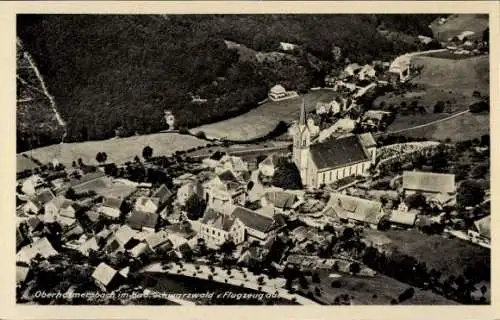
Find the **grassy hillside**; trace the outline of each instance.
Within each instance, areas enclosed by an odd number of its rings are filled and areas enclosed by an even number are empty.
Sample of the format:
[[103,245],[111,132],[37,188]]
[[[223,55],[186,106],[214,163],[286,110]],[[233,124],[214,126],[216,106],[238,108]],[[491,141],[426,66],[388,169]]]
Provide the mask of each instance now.
[[459,15],[455,14],[447,17],[447,21],[443,24],[439,25],[437,20],[432,22],[431,27],[434,37],[440,41],[446,41],[450,38],[457,36],[464,31],[470,31],[475,32],[475,34],[467,38],[475,40],[476,39],[482,39],[483,31],[488,28],[489,24],[489,19],[487,14],[461,14]]
[[80,158],[87,164],[97,164],[95,157],[98,152],[106,152],[107,156],[107,161],[111,162],[122,163],[128,161],[132,161],[136,155],[142,158],[142,151],[145,146],[149,146],[153,148],[153,155],[170,155],[177,151],[190,149],[194,147],[203,146],[207,144],[207,142],[188,135],[182,135],[175,133],[159,133],[155,134],[146,135],[100,141],[92,141],[77,143],[73,143],[57,144],[45,147],[34,149],[26,153],[43,163],[47,163],[56,158],[62,163],[67,166],[71,166],[72,162]]
[[[119,127],[124,135],[153,133],[164,128],[163,111],[168,109],[173,111],[181,126],[192,127],[221,120],[247,112],[266,96],[268,89],[277,82],[287,83],[291,90],[317,85],[331,68],[343,66],[345,58],[362,63],[377,59],[386,59],[406,51],[414,50],[416,46],[403,41],[387,39],[376,30],[379,25],[410,35],[429,34],[428,24],[436,17],[432,15],[230,15],[184,15],[180,16],[120,15],[17,15],[18,35],[37,62],[50,92],[55,98],[59,112],[68,125],[67,141],[82,141],[111,138]],[[223,40],[231,40],[245,45],[253,50],[269,52],[278,50],[279,40],[300,44],[302,49],[295,53],[295,61],[260,62],[240,60],[236,51],[228,49]],[[203,105],[191,103],[190,93],[202,95],[209,101]],[[342,53],[337,62],[332,50],[335,46],[341,48]],[[36,143],[43,146],[52,142],[48,138]]]
[[303,98],[307,112],[315,110],[316,103],[320,100],[329,97],[334,98],[337,94],[330,90],[319,90],[310,92],[300,97],[292,98],[288,100],[280,101],[273,101],[269,100],[260,106],[242,115],[223,121],[211,124],[205,125],[192,129],[193,134],[201,130],[209,137],[221,138],[225,137],[231,140],[248,140],[264,136],[276,128],[279,122],[283,121],[287,123],[298,120],[300,107]]

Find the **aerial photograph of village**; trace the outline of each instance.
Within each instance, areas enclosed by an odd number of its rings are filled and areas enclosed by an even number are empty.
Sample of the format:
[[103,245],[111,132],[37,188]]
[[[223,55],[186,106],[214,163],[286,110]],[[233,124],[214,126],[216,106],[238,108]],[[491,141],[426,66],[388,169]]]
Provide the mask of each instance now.
[[17,14],[16,177],[16,304],[50,305],[490,305],[490,109],[489,14],[448,14],[61,14]]

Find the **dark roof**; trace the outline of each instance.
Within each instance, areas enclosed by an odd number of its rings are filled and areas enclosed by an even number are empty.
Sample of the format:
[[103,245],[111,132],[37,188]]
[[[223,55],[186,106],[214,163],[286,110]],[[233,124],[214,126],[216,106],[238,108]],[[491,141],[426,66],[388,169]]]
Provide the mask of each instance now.
[[239,181],[236,176],[235,176],[231,170],[226,170],[224,171],[218,175],[219,179],[224,183],[230,183],[232,182],[239,183]]
[[49,189],[42,189],[38,194],[36,200],[42,205],[43,205],[48,202],[55,198],[55,197],[51,190]]
[[357,136],[353,135],[338,139],[330,138],[323,142],[315,144],[310,147],[310,151],[312,159],[319,170],[329,168],[340,167],[349,164],[369,160]]
[[220,151],[217,151],[213,153],[210,157],[210,159],[218,161],[222,159],[222,157],[226,154]]
[[265,194],[266,199],[270,201],[275,207],[285,209],[289,209],[292,207],[296,200],[296,195],[291,193],[289,193],[282,191],[278,191],[274,192],[269,192]]
[[27,221],[28,224],[31,229],[37,229],[40,225],[41,227],[42,222],[38,217],[34,216],[35,217],[30,217]]
[[209,225],[214,228],[215,228],[228,232],[234,224],[235,220],[234,218],[218,212],[210,208],[204,213],[204,214],[202,222],[204,224]]
[[274,219],[266,216],[261,215],[254,211],[238,206],[233,210],[232,215],[240,220],[246,227],[265,233],[270,232],[278,226]]
[[92,172],[84,175],[79,179],[71,179],[70,181],[70,185],[73,187],[87,182],[92,181],[105,176],[105,173],[99,170],[98,171]]
[[172,191],[170,191],[164,184],[151,196],[154,198],[159,198],[160,203],[163,203],[169,199],[173,195]]
[[158,220],[158,214],[154,213],[150,213],[138,211],[133,211],[129,218],[127,220],[128,224],[134,229],[141,229],[144,227],[151,228],[155,228]]

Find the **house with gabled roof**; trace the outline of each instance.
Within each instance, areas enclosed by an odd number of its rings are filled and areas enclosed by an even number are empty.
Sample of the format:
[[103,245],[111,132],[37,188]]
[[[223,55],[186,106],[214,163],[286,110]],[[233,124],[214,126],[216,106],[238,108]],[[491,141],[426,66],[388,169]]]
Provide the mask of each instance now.
[[330,199],[322,213],[327,216],[334,219],[344,220],[353,223],[359,223],[367,225],[372,228],[377,228],[379,222],[386,214],[383,209],[381,202],[361,198],[334,192],[330,194]]
[[57,219],[59,215],[60,211],[63,207],[67,208],[70,203],[71,205],[71,201],[67,199],[63,196],[57,196],[57,197],[46,203],[44,207],[44,221],[47,222],[55,222]]
[[121,199],[110,197],[105,197],[102,204],[101,205],[98,209],[99,212],[107,216],[107,217],[114,218],[116,219],[120,217],[122,205],[123,205],[123,200]]
[[202,220],[201,221],[200,230],[198,234],[200,238],[204,239],[207,246],[213,247],[217,247],[221,245],[226,241],[231,239],[237,245],[243,242],[245,238],[245,227],[237,218],[215,211],[214,209],[208,208],[205,212]]
[[127,224],[133,229],[140,231],[145,231],[154,233],[156,226],[158,222],[159,214],[155,213],[133,210],[127,218]]
[[28,278],[30,274],[30,268],[26,266],[24,266],[16,265],[16,285],[20,286],[28,280]]
[[170,246],[172,246],[168,237],[168,235],[167,231],[163,230],[156,232],[149,235],[145,238],[145,241],[148,245],[151,250],[154,251],[159,248]]
[[112,236],[108,237],[105,250],[108,252],[126,251],[130,245],[133,241],[138,231],[133,230],[130,226],[126,225],[121,225],[118,229],[114,231]]
[[163,184],[152,194],[152,198],[157,198],[159,202],[159,206],[161,206],[167,202],[174,194],[165,184]]
[[38,214],[44,207],[45,204],[49,202],[55,198],[55,196],[51,190],[49,189],[41,189],[33,196],[28,198],[27,202],[24,204],[23,211],[26,213]]
[[285,191],[269,191],[262,197],[261,202],[262,207],[272,206],[280,212],[282,213],[288,211],[293,208],[294,205],[297,200],[297,196],[293,193],[289,193]]
[[203,187],[208,206],[216,208],[224,208],[236,204],[243,204],[246,199],[246,183],[240,179],[230,170],[225,170],[203,184]]
[[269,236],[281,229],[285,226],[285,221],[283,215],[277,214],[272,217],[262,215],[257,212],[240,206],[236,206],[232,212],[231,216],[241,221],[245,228],[245,232],[247,237],[250,241],[255,240],[264,243]]
[[159,198],[153,197],[148,197],[142,196],[137,198],[135,204],[134,209],[137,211],[153,213],[155,213],[159,210],[160,202]]
[[491,240],[491,216],[489,215],[478,220],[474,221],[473,227],[468,230],[467,233],[472,242],[479,243],[484,243],[489,245]]
[[78,250],[85,256],[89,256],[89,253],[92,251],[98,251],[100,248],[97,237],[92,237],[88,239],[83,243],[79,246]]
[[118,287],[122,283],[124,279],[119,273],[119,272],[114,269],[110,266],[103,262],[101,262],[94,271],[91,276],[94,280],[96,284],[101,290],[106,291],[112,291]]
[[46,237],[40,239],[30,244],[25,246],[18,251],[16,255],[16,261],[25,263],[29,265],[35,257],[39,255],[47,260],[50,257],[55,256],[59,254],[53,247]]
[[417,220],[418,211],[406,211],[392,210],[391,213],[388,218],[389,223],[390,223],[395,226],[405,228],[410,228],[414,227]]
[[268,177],[272,177],[279,162],[284,156],[282,154],[274,153],[273,153],[268,156],[261,162],[258,164],[258,168],[261,174]]
[[420,193],[427,197],[434,198],[440,194],[449,199],[449,196],[454,196],[456,193],[455,178],[454,174],[435,173],[431,172],[407,171],[403,171],[402,186],[405,196],[407,196],[411,194]]

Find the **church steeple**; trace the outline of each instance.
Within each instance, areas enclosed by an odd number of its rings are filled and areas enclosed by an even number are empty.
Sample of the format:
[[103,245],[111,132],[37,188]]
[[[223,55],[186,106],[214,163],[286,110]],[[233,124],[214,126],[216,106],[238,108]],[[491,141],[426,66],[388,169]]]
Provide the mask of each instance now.
[[302,103],[300,109],[299,126],[305,126],[306,124],[306,118],[305,103],[304,99],[302,99]]

